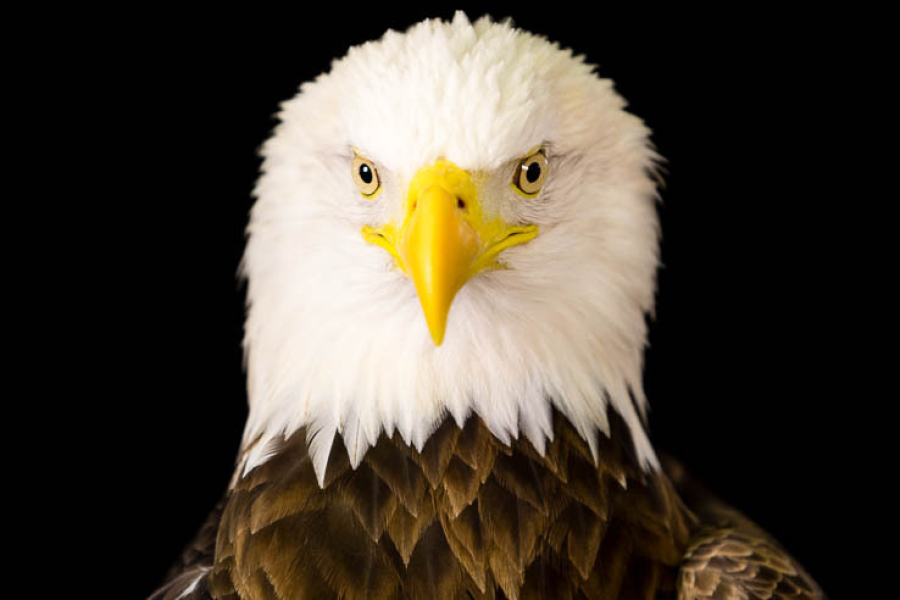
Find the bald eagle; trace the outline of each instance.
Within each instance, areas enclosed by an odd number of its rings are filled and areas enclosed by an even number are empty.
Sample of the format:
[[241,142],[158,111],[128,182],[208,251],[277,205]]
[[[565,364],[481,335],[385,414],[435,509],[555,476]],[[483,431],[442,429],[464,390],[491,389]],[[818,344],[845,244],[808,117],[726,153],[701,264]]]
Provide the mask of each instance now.
[[449,22],[430,20],[355,48],[281,107],[280,123],[266,144],[242,269],[249,285],[245,343],[250,410],[234,476],[224,497],[153,598],[809,598],[824,596],[815,582],[769,535],[691,480],[678,463],[657,455],[647,435],[642,363],[659,262],[656,155],[643,121],[624,110],[625,101],[581,58],[545,39],[485,18],[472,23],[460,12]]

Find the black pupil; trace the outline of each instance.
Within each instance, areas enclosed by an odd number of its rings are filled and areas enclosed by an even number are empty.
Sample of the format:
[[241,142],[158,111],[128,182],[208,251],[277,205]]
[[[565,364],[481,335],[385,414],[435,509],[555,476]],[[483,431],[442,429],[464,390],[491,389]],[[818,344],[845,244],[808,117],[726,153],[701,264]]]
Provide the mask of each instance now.
[[371,168],[366,164],[362,164],[359,168],[359,174],[360,178],[364,183],[368,184],[373,181],[373,174]]
[[535,183],[539,179],[541,172],[541,168],[538,162],[533,162],[527,167],[526,174],[526,178],[529,183]]

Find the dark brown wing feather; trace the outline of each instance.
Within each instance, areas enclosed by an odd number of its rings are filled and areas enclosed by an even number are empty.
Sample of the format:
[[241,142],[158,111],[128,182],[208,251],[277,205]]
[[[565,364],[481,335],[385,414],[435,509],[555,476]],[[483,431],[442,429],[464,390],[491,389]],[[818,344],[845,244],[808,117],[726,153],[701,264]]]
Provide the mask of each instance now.
[[803,599],[820,599],[826,597],[818,585],[788,553],[769,535],[739,512],[728,506],[688,476],[679,463],[667,458],[666,467],[682,496],[697,516],[702,525],[693,535],[679,571],[678,584],[678,600],[720,599],[725,600],[758,599],[762,600]]
[[317,485],[303,430],[282,442],[275,456],[233,485],[220,519],[213,566],[192,597],[233,598],[401,598],[433,600],[439,598],[670,598],[675,590],[677,568],[687,546],[694,521],[663,474],[647,475],[636,464],[628,428],[611,412],[612,435],[599,437],[601,464],[595,464],[587,445],[561,415],[554,414],[554,438],[543,457],[525,440],[502,445],[475,416],[461,429],[448,418],[419,453],[397,437],[380,439],[354,471],[340,438],[336,437],[326,473],[324,490]]

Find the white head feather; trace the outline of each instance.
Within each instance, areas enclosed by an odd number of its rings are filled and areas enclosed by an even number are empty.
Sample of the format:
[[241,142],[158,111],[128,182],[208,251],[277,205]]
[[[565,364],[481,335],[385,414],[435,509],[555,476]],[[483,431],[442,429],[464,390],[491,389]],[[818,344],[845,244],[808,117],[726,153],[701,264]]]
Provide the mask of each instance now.
[[[552,434],[552,406],[558,408],[595,449],[598,431],[608,434],[607,406],[611,405],[630,428],[638,458],[647,469],[658,465],[638,414],[645,410],[641,368],[646,337],[645,314],[653,309],[659,233],[653,172],[655,156],[642,121],[624,111],[624,100],[580,58],[544,39],[486,18],[472,24],[459,12],[451,22],[425,21],[400,34],[390,30],[381,40],[356,47],[281,108],[281,123],[263,149],[265,159],[248,230],[249,238],[243,266],[248,282],[247,352],[250,411],[245,433],[244,473],[266,460],[271,441],[305,427],[320,483],[335,432],[341,434],[354,467],[382,433],[398,433],[419,449],[447,413],[461,425],[472,412],[480,416],[500,440],[524,434],[540,453]],[[513,223],[538,224],[541,233],[533,240],[502,252],[505,269],[482,273],[468,282],[454,299],[443,344],[434,346],[412,281],[396,268],[388,252],[363,240],[360,228],[400,219],[406,188],[415,171],[441,157],[486,176],[480,199],[485,208]],[[515,161],[540,144],[547,145],[551,172],[539,197],[525,200],[509,188]],[[360,196],[349,171],[355,148],[376,163],[384,188],[374,201]]]

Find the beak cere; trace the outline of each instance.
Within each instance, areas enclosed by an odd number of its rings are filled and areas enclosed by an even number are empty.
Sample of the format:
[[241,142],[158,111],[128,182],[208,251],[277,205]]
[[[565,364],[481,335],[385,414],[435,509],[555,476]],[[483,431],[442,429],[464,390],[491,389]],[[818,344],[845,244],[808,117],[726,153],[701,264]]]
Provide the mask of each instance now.
[[392,222],[379,228],[363,227],[362,234],[365,240],[383,248],[393,255],[398,265],[414,283],[432,339],[437,347],[442,343],[452,302],[458,292],[471,277],[484,270],[499,267],[495,257],[504,249],[533,239],[538,233],[537,226],[510,226],[498,218],[486,219],[479,201],[476,186],[469,173],[449,161],[441,159],[417,172],[410,182],[406,200],[404,221],[398,229]]

